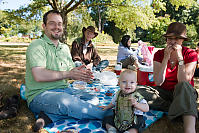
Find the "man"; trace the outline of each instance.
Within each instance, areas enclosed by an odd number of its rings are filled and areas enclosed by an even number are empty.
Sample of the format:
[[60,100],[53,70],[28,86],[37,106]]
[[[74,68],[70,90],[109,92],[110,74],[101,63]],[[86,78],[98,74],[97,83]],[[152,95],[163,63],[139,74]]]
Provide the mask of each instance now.
[[92,26],[88,26],[87,28],[83,27],[82,32],[83,35],[82,38],[78,38],[73,41],[71,51],[72,58],[76,65],[80,63],[81,61],[81,64],[84,64],[88,67],[86,68],[92,69],[93,67],[94,71],[96,69],[100,71],[108,66],[109,63],[108,60],[105,60],[101,61],[101,59],[97,52],[97,51],[94,46],[92,42],[92,38],[93,40],[98,34],[99,33],[95,32],[95,28]]
[[27,89],[26,94],[28,105],[31,111],[37,114],[41,112],[42,113],[38,116],[44,119],[44,120],[39,126],[38,130],[47,124],[44,122],[51,121],[55,122],[59,120],[69,118],[67,117],[72,117],[80,119],[84,118],[95,119],[101,119],[104,117],[105,111],[103,111],[98,107],[90,103],[95,97],[87,93],[82,93],[81,91],[68,88],[68,82],[64,79],[72,79],[77,80],[88,81],[92,78],[92,74],[89,70],[85,69],[85,65],[78,67],[74,68],[74,64],[72,60],[68,46],[58,41],[63,33],[63,28],[62,26],[63,22],[60,12],[53,10],[51,10],[44,14],[43,21],[43,26],[44,34],[43,38],[35,40],[30,44],[27,50],[26,55],[26,77],[25,75],[26,85]]

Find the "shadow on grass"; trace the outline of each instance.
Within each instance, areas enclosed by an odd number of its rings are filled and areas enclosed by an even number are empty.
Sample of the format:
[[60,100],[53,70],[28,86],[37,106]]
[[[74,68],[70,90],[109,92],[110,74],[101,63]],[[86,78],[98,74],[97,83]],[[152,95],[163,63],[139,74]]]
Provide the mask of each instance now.
[[[21,84],[26,82],[24,81],[25,73],[25,53],[27,46],[0,46],[0,91],[2,91],[4,95],[4,99],[9,96],[20,93],[19,90]],[[0,120],[0,133],[32,133],[32,129],[31,128],[35,120],[34,116],[33,115],[29,110],[25,101],[24,100],[20,100],[20,108],[18,114],[15,118],[4,120]],[[150,132],[157,133],[183,133],[182,124],[174,124],[170,122],[166,116],[165,116],[157,122],[144,131],[143,133],[152,133]],[[101,48],[103,49],[97,49],[99,50],[99,54],[102,58],[103,59],[109,59],[108,57],[110,57],[110,65],[106,70],[111,71],[113,70],[115,62],[115,58],[113,60],[112,58],[117,56],[117,50],[115,49],[106,49]],[[195,79],[195,85],[197,90],[199,90],[199,79]],[[197,132],[199,132],[199,125],[197,122]]]
[[[24,79],[25,75],[25,52],[27,47],[21,46],[0,46],[0,55],[1,53],[0,62],[0,91],[3,92],[3,100],[4,102],[6,98],[15,94],[19,95],[20,93],[20,84],[25,83]],[[20,100],[20,107],[17,116],[13,118],[5,120],[0,120],[0,132],[3,133],[31,133],[32,131],[31,127],[35,120],[33,115],[29,110],[27,106],[26,101],[22,100]]]

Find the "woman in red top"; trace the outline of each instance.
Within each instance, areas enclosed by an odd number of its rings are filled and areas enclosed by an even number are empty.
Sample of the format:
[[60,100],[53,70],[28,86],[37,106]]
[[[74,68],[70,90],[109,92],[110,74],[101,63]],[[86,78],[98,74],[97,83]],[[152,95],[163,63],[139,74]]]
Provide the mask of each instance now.
[[198,42],[196,49],[197,54],[198,58],[197,65],[194,75],[194,77],[199,77],[199,44]]
[[170,120],[174,120],[179,119],[183,121],[184,125],[184,133],[195,133],[195,124],[197,116],[197,105],[196,101],[197,97],[197,91],[193,88],[194,84],[193,77],[197,61],[197,53],[193,50],[186,47],[182,46],[183,40],[187,40],[186,31],[186,27],[184,24],[177,22],[169,24],[166,34],[163,36],[166,37],[166,44],[167,44],[166,48],[157,51],[154,56],[154,81],[157,86],[155,87],[140,88],[139,91],[145,98],[149,102],[150,108],[164,111],[168,111],[168,116]]

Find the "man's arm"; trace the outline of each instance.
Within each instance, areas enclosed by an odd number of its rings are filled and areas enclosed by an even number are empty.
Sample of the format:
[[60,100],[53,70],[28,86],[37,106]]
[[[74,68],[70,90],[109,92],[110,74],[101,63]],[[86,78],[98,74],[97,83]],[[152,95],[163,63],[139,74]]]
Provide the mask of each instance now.
[[73,70],[67,71],[57,71],[49,70],[43,67],[33,67],[32,70],[33,78],[34,76],[35,81],[40,82],[47,82],[56,81],[64,79],[70,79],[86,81],[86,82],[90,81],[90,80],[93,76],[92,77],[92,72],[89,70],[85,69],[85,67],[83,64],[82,66],[71,69]]

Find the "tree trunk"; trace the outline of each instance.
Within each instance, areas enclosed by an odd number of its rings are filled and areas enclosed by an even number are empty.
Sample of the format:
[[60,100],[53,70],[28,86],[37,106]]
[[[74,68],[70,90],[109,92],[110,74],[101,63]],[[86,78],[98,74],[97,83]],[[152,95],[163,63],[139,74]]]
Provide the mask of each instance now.
[[67,14],[63,13],[62,17],[63,15],[63,34],[61,39],[60,40],[61,42],[66,43],[67,43],[67,38],[68,34],[67,29],[67,25],[68,19]]
[[99,18],[98,24],[98,28],[100,33],[102,33],[101,22],[101,16],[100,11],[100,7],[98,5],[98,12],[99,16],[98,20]]
[[[101,30],[104,31],[104,24],[106,23],[106,19],[103,20],[103,21]],[[101,31],[101,33],[102,33],[102,32]]]

